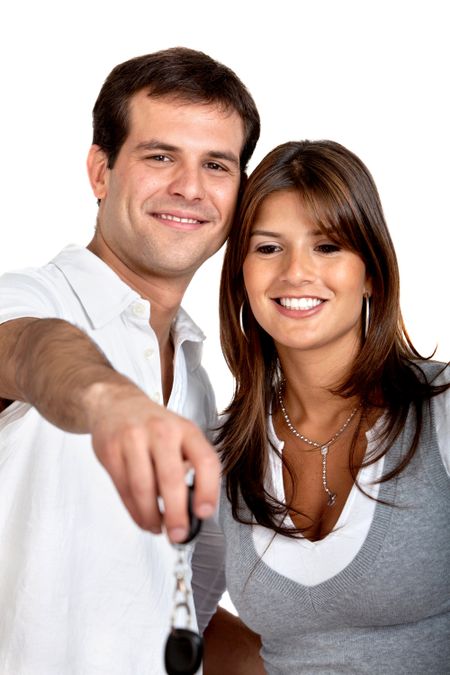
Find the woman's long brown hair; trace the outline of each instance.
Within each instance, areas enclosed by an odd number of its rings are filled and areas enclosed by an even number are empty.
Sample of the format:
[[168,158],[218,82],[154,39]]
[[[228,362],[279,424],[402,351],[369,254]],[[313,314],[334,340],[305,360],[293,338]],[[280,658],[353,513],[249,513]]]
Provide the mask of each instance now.
[[[400,292],[398,265],[392,241],[388,231],[377,189],[369,171],[359,158],[340,144],[327,140],[290,142],[277,147],[265,157],[249,178],[226,248],[221,280],[220,297],[221,341],[226,361],[235,379],[235,391],[218,436],[228,497],[231,502],[234,519],[249,523],[241,508],[243,499],[256,521],[289,537],[297,532],[282,525],[282,516],[291,508],[277,501],[265,488],[264,479],[267,468],[270,443],[267,430],[267,419],[280,378],[277,353],[272,339],[256,322],[246,298],[243,276],[243,263],[248,251],[251,232],[260,205],[268,195],[278,191],[295,190],[316,225],[341,245],[358,254],[365,264],[367,275],[372,281],[371,312],[369,330],[347,378],[333,392],[343,397],[359,397],[365,410],[375,407],[386,411],[386,420],[381,443],[375,455],[366,460],[366,464],[373,463],[386,453],[403,428],[410,409],[414,412],[415,431],[409,450],[397,466],[382,477],[380,482],[390,480],[404,469],[411,460],[417,448],[423,424],[424,403],[450,385],[438,386],[428,382],[419,364],[422,359],[409,338],[402,319],[399,300]],[[241,330],[239,317],[241,306],[245,337]],[[350,466],[355,479],[357,468]]]

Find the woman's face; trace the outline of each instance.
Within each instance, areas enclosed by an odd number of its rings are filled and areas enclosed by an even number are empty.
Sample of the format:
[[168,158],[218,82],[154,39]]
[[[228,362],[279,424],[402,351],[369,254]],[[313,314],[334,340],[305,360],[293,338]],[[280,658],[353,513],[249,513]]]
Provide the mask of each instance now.
[[260,325],[274,340],[278,347],[309,351],[333,347],[340,351],[353,353],[360,343],[361,316],[363,295],[371,290],[363,261],[357,254],[341,247],[325,235],[311,222],[298,194],[293,190],[274,192],[264,200],[258,210],[252,229],[249,247],[243,266],[244,280],[252,312]]

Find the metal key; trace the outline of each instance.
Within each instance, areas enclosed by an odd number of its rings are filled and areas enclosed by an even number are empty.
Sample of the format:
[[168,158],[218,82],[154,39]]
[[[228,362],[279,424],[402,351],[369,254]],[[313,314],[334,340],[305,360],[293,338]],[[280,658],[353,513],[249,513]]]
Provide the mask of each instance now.
[[[188,536],[182,543],[174,545],[178,553],[175,569],[174,609],[172,614],[171,629],[166,642],[164,658],[167,675],[194,675],[201,665],[203,653],[203,641],[201,636],[191,629],[192,623],[190,604],[191,591],[186,582],[186,573],[188,569],[188,555],[191,547],[189,545],[195,538],[201,529],[201,520],[197,518],[193,512],[193,495],[194,487],[193,482],[188,489],[188,509],[190,526]],[[181,611],[185,614],[184,627],[178,626]]]
[[188,535],[186,539],[178,545],[185,545],[193,541],[200,531],[202,523],[201,519],[196,516],[193,510],[194,488],[194,480],[192,476],[191,480],[191,484],[188,485],[188,503],[189,529]]

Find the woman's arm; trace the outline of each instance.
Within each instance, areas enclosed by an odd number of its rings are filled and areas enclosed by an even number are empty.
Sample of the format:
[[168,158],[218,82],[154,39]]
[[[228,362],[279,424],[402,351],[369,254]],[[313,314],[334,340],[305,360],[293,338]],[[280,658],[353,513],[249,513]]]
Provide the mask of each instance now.
[[237,617],[219,607],[209,624],[204,634],[204,662],[203,669],[204,675],[265,675],[265,670],[259,653],[261,642],[259,635],[253,632]]

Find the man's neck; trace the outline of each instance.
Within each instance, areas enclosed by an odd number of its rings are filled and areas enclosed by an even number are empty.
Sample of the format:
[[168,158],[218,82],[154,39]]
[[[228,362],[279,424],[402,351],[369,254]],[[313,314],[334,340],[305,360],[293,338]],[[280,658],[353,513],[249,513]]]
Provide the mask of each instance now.
[[105,262],[127,285],[138,293],[144,299],[149,300],[151,307],[151,316],[150,323],[157,337],[161,352],[163,352],[170,339],[170,334],[172,323],[179,309],[188,281],[173,279],[167,279],[152,275],[151,271],[143,271],[134,269],[128,262],[123,260],[105,241],[98,229],[87,248]]
[[150,302],[151,309],[150,324],[156,335],[159,346],[161,365],[161,374],[163,393],[165,404],[169,398],[173,379],[173,365],[174,349],[171,337],[171,328],[180,306],[187,283],[178,281],[174,279],[163,279],[148,273],[144,274],[136,271],[119,257],[107,244],[97,229],[96,234],[86,248],[103,260],[125,283],[142,297]]

